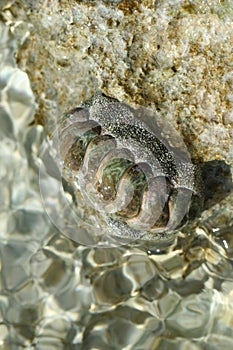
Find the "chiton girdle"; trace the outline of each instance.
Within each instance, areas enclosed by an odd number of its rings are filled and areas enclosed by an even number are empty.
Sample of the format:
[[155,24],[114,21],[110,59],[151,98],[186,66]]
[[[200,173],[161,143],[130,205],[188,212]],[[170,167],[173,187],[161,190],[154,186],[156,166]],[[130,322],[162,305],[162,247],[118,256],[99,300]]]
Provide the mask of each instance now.
[[100,93],[98,93],[89,100],[64,115],[59,128],[60,154],[64,167],[69,170],[69,181],[78,183],[81,192],[88,206],[92,207],[103,215],[108,226],[116,228],[119,235],[126,236],[143,237],[144,233],[149,232],[153,235],[172,232],[182,225],[187,218],[192,218],[199,214],[202,201],[202,189],[201,178],[197,167],[190,161],[187,151],[181,148],[170,144],[161,131],[146,109],[140,108],[134,108]]

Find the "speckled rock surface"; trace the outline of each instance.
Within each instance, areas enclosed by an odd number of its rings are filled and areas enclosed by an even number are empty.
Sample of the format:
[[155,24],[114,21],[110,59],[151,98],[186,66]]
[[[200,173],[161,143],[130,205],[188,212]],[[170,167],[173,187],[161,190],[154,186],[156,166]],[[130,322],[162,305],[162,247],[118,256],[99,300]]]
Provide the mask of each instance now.
[[233,147],[232,143],[233,109],[231,91],[233,78],[232,49],[229,43],[233,41],[233,3],[229,0],[212,2],[197,0],[189,1],[185,0],[179,1],[172,0],[162,1],[149,0],[140,2],[136,1],[46,1],[6,1],[1,5],[3,19],[10,23],[15,34],[30,33],[17,55],[18,63],[29,75],[39,106],[36,116],[37,121],[47,124],[63,111],[77,104],[91,95],[99,88],[109,95],[131,103],[151,106],[164,118],[170,119],[180,131],[189,147],[193,158],[203,161],[215,159],[222,159],[232,163]]

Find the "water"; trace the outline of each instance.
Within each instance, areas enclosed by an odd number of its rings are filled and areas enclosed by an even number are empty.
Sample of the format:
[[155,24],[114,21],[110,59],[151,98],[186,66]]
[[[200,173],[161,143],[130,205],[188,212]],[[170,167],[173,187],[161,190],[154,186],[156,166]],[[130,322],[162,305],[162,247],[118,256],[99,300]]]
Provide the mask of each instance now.
[[[44,209],[40,197],[38,172],[41,161],[40,156],[45,136],[42,126],[30,126],[35,111],[35,102],[26,74],[9,64],[13,49],[4,53],[0,76],[1,86],[0,95],[1,99],[0,156],[1,161],[0,176],[1,181],[0,204],[0,257],[1,261],[0,284],[0,348],[4,350],[54,350],[64,349],[69,350],[108,349],[144,350],[191,349],[230,350],[233,346],[233,198],[232,192],[203,212],[201,218],[190,224],[169,240],[154,242],[139,241],[123,246],[104,248],[79,245],[59,232],[51,222]],[[8,42],[13,43],[6,28],[1,25],[1,48]]]

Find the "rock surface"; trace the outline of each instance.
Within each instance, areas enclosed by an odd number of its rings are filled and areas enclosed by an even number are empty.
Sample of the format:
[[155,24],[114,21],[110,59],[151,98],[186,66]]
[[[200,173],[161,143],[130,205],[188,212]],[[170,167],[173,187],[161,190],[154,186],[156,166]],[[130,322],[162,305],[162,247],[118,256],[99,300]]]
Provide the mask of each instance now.
[[[233,192],[226,197],[219,195],[214,206],[204,211],[200,219],[192,223],[167,242],[149,242],[132,246],[120,246],[116,248],[85,247],[64,236],[51,223],[41,203],[38,173],[41,162],[41,151],[46,135],[41,125],[33,125],[34,115],[37,124],[43,124],[47,132],[54,131],[59,115],[89,97],[98,89],[128,103],[151,106],[164,118],[168,118],[183,135],[193,158],[199,161],[224,160],[232,166],[232,118],[233,112],[231,89],[233,82],[232,56],[233,28],[233,4],[231,0],[218,1],[184,0],[133,1],[3,0],[0,4],[0,157],[1,161],[0,174],[1,185],[0,200],[0,318],[0,345],[2,349],[54,350],[123,349],[142,350],[184,349],[199,350],[232,349],[233,345],[233,269]],[[231,183],[226,163],[207,167],[206,178],[212,178],[210,187],[230,193]],[[62,214],[63,207],[57,207],[58,213]],[[220,169],[226,179],[219,177]]]
[[232,1],[211,2],[198,0],[136,1],[72,1],[45,0],[36,2],[27,1],[21,2],[16,1],[6,2],[1,5],[3,18],[10,24],[14,33],[22,38],[24,32],[24,42],[17,56],[18,65],[29,74],[33,90],[37,98],[38,106],[36,121],[48,125],[55,122],[58,115],[89,97],[98,89],[111,96],[130,103],[153,107],[162,118],[167,118],[177,127],[189,147],[192,158],[201,161],[217,159],[225,160],[228,164],[233,162],[233,98],[231,92],[233,77],[232,48],[230,44],[233,40],[233,20]]

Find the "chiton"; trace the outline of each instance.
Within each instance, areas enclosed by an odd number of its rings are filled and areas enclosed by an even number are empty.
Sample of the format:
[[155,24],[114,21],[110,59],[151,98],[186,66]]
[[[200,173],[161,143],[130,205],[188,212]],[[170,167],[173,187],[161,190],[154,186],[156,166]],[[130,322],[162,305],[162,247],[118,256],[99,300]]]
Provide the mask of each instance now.
[[101,93],[98,93],[89,100],[64,115],[59,128],[60,154],[64,168],[69,172],[69,181],[78,184],[82,195],[87,205],[98,211],[105,219],[108,226],[117,228],[119,235],[132,235],[137,238],[147,232],[154,234],[174,231],[188,219],[193,218],[199,213],[202,201],[202,191],[201,178],[197,167],[193,165],[182,142],[177,142],[178,133],[170,130],[165,121],[159,124],[153,114],[146,109],[132,107],[115,99],[109,97]]

